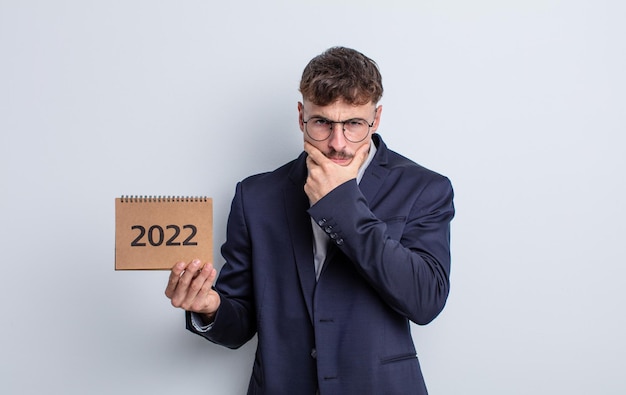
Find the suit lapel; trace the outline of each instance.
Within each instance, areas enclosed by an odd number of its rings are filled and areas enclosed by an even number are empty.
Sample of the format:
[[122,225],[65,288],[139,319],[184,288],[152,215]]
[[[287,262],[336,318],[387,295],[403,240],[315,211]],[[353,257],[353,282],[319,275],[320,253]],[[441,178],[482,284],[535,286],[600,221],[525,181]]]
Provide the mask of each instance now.
[[380,189],[389,173],[389,169],[385,165],[387,164],[388,156],[388,152],[386,146],[378,134],[374,134],[372,137],[373,143],[376,144],[377,151],[373,159],[365,171],[361,180],[359,187],[369,204],[370,208],[374,206],[379,196],[377,196]]
[[312,243],[313,237],[310,217],[307,211],[309,207],[308,199],[303,189],[306,178],[306,169],[305,160],[306,156],[303,154],[296,161],[289,176],[292,182],[284,191],[284,200],[287,220],[291,237],[294,257],[303,295],[309,315],[312,321],[312,298],[316,282],[315,273],[315,268],[313,260],[313,248]]

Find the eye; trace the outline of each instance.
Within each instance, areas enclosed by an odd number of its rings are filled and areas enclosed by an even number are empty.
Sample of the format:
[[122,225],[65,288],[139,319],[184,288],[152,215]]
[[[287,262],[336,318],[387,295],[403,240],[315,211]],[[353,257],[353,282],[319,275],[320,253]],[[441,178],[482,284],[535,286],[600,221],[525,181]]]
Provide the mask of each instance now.
[[362,119],[352,119],[346,122],[348,123],[348,124],[355,127],[362,127],[367,125],[366,121]]
[[328,126],[330,125],[330,121],[327,120],[322,118],[313,118],[312,120],[314,125],[317,126]]

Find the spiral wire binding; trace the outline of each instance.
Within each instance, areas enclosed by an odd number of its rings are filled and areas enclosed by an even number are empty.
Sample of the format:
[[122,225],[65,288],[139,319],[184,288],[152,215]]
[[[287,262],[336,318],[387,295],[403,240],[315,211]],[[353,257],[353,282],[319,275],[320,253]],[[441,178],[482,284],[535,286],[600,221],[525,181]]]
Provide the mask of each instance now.
[[209,198],[206,196],[164,196],[160,195],[156,196],[150,195],[121,195],[121,203],[150,203],[173,202],[207,202]]

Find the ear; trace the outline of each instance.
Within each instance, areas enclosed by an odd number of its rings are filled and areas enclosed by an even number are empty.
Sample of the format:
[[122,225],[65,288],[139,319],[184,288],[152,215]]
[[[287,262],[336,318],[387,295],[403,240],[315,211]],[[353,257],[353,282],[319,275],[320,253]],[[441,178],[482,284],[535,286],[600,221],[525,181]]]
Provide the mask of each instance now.
[[383,106],[381,105],[376,106],[374,123],[372,127],[372,133],[376,132],[380,123],[381,116],[383,108]]
[[304,127],[303,116],[304,116],[303,112],[304,110],[302,102],[298,102],[298,119],[300,128],[303,133],[304,131]]

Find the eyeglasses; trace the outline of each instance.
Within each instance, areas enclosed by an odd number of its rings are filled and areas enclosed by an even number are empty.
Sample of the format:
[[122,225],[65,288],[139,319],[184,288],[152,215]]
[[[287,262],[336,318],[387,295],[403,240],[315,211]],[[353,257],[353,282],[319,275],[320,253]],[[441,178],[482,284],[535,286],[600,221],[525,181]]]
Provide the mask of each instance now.
[[359,118],[355,118],[343,121],[333,121],[320,117],[314,116],[303,122],[305,126],[305,131],[310,138],[315,141],[323,141],[329,138],[334,128],[334,124],[342,124],[342,131],[344,136],[349,142],[356,143],[363,141],[368,136],[370,129],[374,124],[374,120],[370,125],[366,120]]

